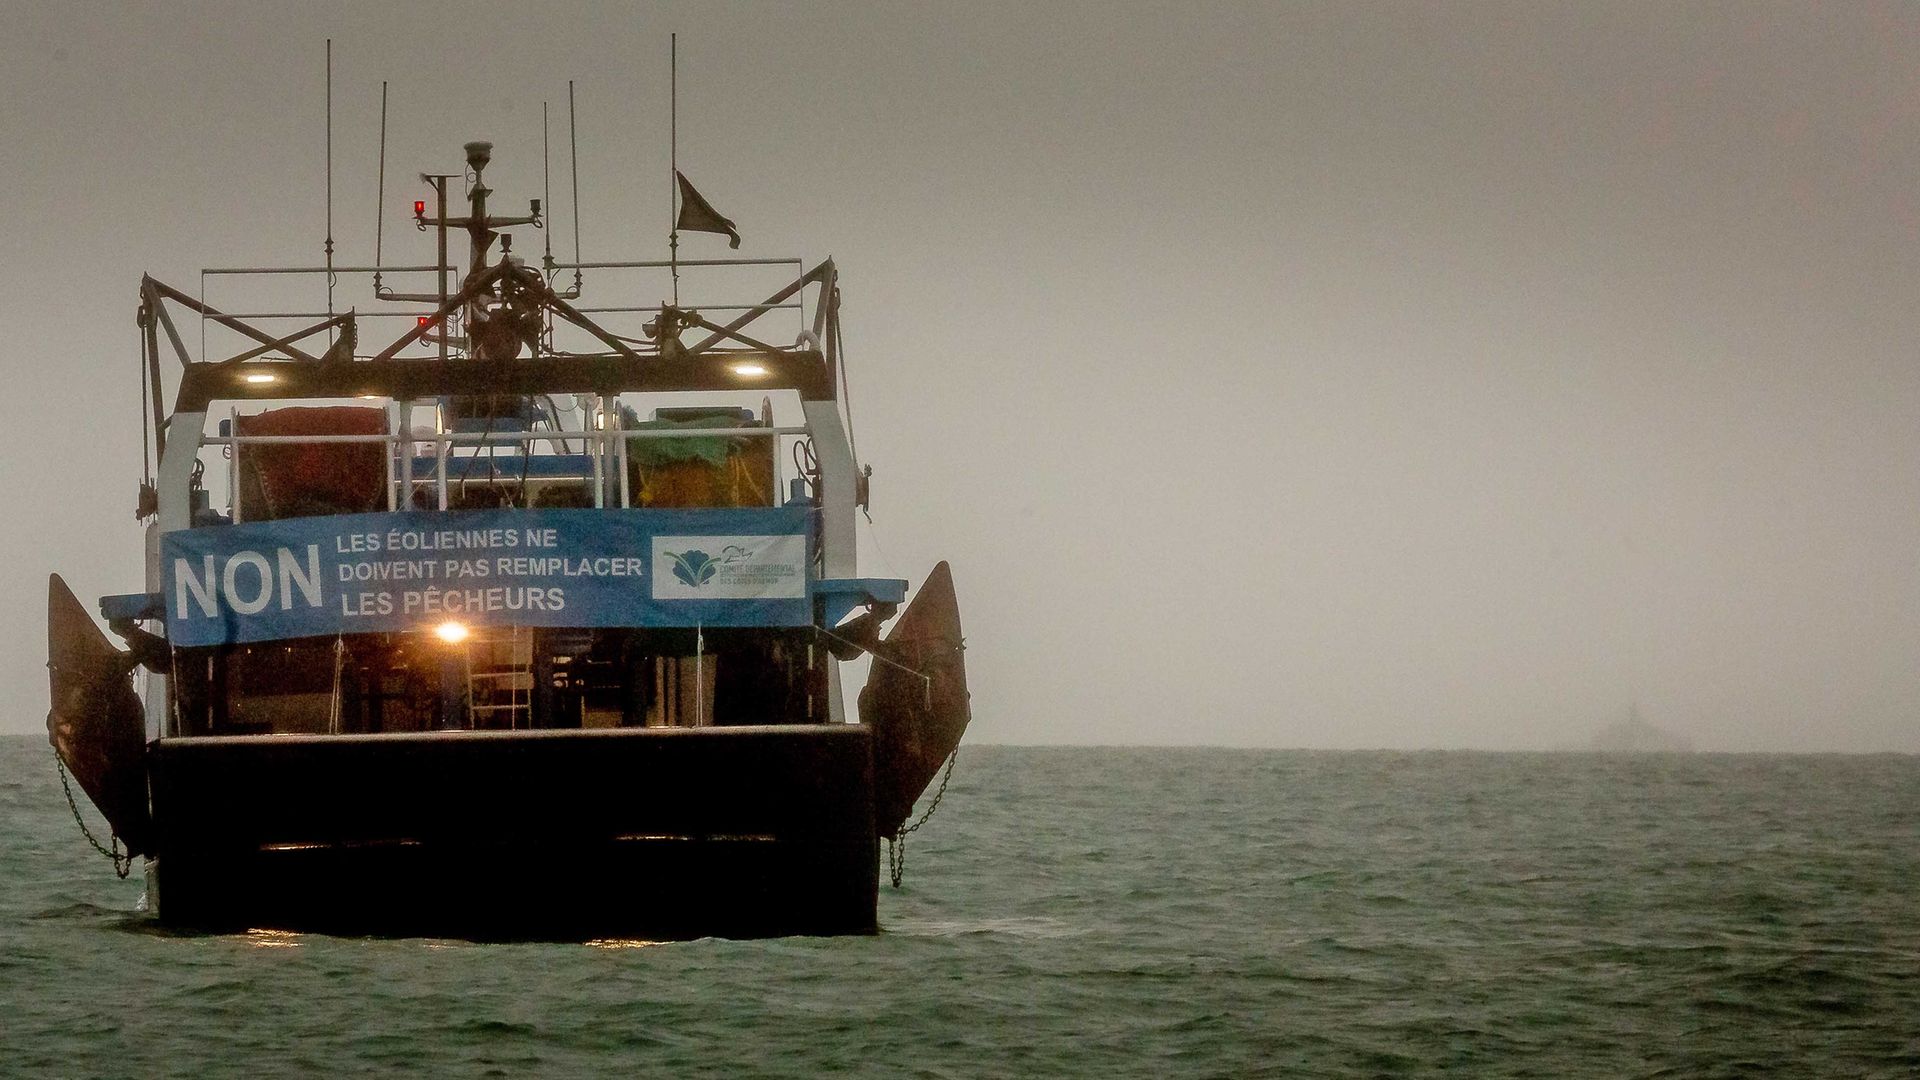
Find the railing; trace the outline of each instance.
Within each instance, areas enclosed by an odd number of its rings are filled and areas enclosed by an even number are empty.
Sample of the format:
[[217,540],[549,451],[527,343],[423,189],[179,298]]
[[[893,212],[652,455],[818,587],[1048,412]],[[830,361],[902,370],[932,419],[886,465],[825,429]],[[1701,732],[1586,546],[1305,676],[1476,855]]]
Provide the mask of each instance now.
[[[459,279],[467,271],[455,265],[418,265],[290,266],[215,267],[202,269],[199,295],[200,359],[210,359],[207,343],[208,324],[229,325],[226,320],[325,320],[339,318],[350,308],[356,319],[422,319],[434,317],[434,297],[458,291],[446,278]],[[766,268],[804,268],[802,259],[785,257],[582,262],[527,262],[522,265],[552,281],[562,271],[601,271],[610,279],[596,284],[607,302],[574,308],[581,315],[643,317],[659,313],[666,304],[622,303],[623,298],[665,294],[667,282],[646,280],[645,275],[664,275],[673,271]],[[372,279],[377,284],[382,274],[437,274],[444,283],[423,293],[358,295],[348,292],[335,302],[330,288],[328,309],[309,309],[298,303],[259,310],[226,310],[209,304],[209,283],[214,280],[236,281],[255,277],[314,277]],[[718,313],[751,313],[756,317],[771,312],[800,312],[796,330],[805,333],[807,306],[797,298],[769,303],[701,303],[691,296],[677,308]],[[451,313],[441,334],[457,336],[460,312]],[[643,328],[635,324],[618,329],[621,334],[640,334]],[[583,294],[571,289],[562,296],[572,300]],[[635,271],[644,276],[633,281]]]

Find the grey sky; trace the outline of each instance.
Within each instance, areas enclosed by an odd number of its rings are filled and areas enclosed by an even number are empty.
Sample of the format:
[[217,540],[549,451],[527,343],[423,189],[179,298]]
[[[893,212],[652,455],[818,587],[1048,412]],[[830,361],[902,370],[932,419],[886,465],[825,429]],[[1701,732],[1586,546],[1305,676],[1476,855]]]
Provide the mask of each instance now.
[[[12,253],[4,265],[7,485],[15,505],[0,596],[19,615],[0,730],[37,731],[44,713],[43,575],[57,568],[84,598],[138,587],[135,289],[142,270],[191,285],[200,266],[314,261],[321,245],[321,43],[335,38],[336,233],[345,259],[370,259],[379,79],[392,80],[388,211],[411,201],[410,173],[457,166],[461,141],[496,142],[492,183],[512,201],[539,193],[540,107],[578,80],[587,255],[660,255],[666,204],[666,33],[681,32],[681,166],[746,235],[742,254],[836,256],[842,268],[859,449],[876,467],[877,570],[917,579],[940,557],[953,560],[968,628],[978,740],[1527,748],[1576,743],[1637,700],[1645,717],[1713,749],[1920,749],[1920,303],[1920,8],[1904,4],[1118,4],[477,6],[478,33],[450,6],[8,4],[0,47],[0,204]],[[388,257],[425,255],[418,233],[388,223]]]

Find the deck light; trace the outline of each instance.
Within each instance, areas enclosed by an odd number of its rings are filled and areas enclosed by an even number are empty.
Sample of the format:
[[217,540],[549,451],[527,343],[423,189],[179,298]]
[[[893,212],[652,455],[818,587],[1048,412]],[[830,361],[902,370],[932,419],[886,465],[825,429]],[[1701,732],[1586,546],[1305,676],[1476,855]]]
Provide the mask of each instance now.
[[734,374],[743,377],[762,377],[769,374],[769,369],[764,365],[757,363],[746,362],[732,365],[731,369]]
[[457,621],[449,620],[435,627],[434,632],[441,640],[450,644],[457,644],[467,639],[469,631],[465,625]]
[[250,373],[245,376],[245,382],[253,384],[267,384],[276,381],[276,376],[269,373]]

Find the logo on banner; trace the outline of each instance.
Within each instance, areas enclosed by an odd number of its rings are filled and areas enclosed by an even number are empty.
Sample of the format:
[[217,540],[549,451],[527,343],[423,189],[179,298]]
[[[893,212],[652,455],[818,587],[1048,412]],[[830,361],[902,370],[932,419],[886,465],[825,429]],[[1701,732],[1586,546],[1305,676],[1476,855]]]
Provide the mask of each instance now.
[[[673,576],[691,587],[697,588],[712,580],[718,573],[719,565],[713,557],[696,548],[683,552],[666,552],[667,556],[673,560]],[[736,551],[741,549],[731,548]]]
[[652,541],[655,567],[654,592],[655,599],[793,599],[805,597],[805,535],[770,536],[657,536]]

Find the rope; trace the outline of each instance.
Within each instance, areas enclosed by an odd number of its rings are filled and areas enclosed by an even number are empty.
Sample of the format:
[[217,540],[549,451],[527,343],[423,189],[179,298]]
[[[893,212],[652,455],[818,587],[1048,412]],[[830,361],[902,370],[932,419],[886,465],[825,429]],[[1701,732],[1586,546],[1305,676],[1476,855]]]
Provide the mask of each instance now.
[[[840,292],[836,284],[831,295],[831,320],[829,328],[840,384],[840,395],[845,414],[850,455],[854,461],[857,485],[869,479],[872,471],[869,465],[862,470],[858,449],[844,341],[844,335],[839,316]],[[860,495],[859,504],[862,514],[870,525],[873,521],[870,509],[870,493]]]
[[888,856],[891,886],[897,889],[901,887],[904,871],[907,836],[923,827],[938,808],[950,781],[957,761],[958,746],[948,757],[945,772],[940,784],[926,810],[912,825],[905,825],[888,838]]
[[334,661],[330,704],[329,725],[330,733],[339,734],[341,729],[342,709],[342,697],[341,692],[344,661],[344,635],[337,635],[334,650]]
[[113,861],[115,872],[119,878],[126,879],[130,873],[133,855],[120,851],[118,835],[111,835],[111,847],[102,845],[88,827],[78,808],[77,803],[72,793],[67,771],[56,747],[55,761],[67,802],[74,819],[88,843],[95,850]]
[[815,627],[817,632],[836,641],[858,648],[867,653],[873,661],[884,664],[921,679],[923,683],[927,705],[931,707],[931,695],[932,675],[897,662],[867,648],[865,644],[839,636],[822,627]]
[[831,332],[834,338],[838,372],[841,385],[841,398],[846,418],[850,454],[857,469],[860,460],[858,452],[844,344],[844,332],[839,319],[840,293],[836,284],[833,291],[831,315],[832,319]]
[[877,526],[869,514],[865,516],[867,537],[873,548],[879,562],[881,570],[889,576],[896,576],[890,559],[885,552],[880,540]]

